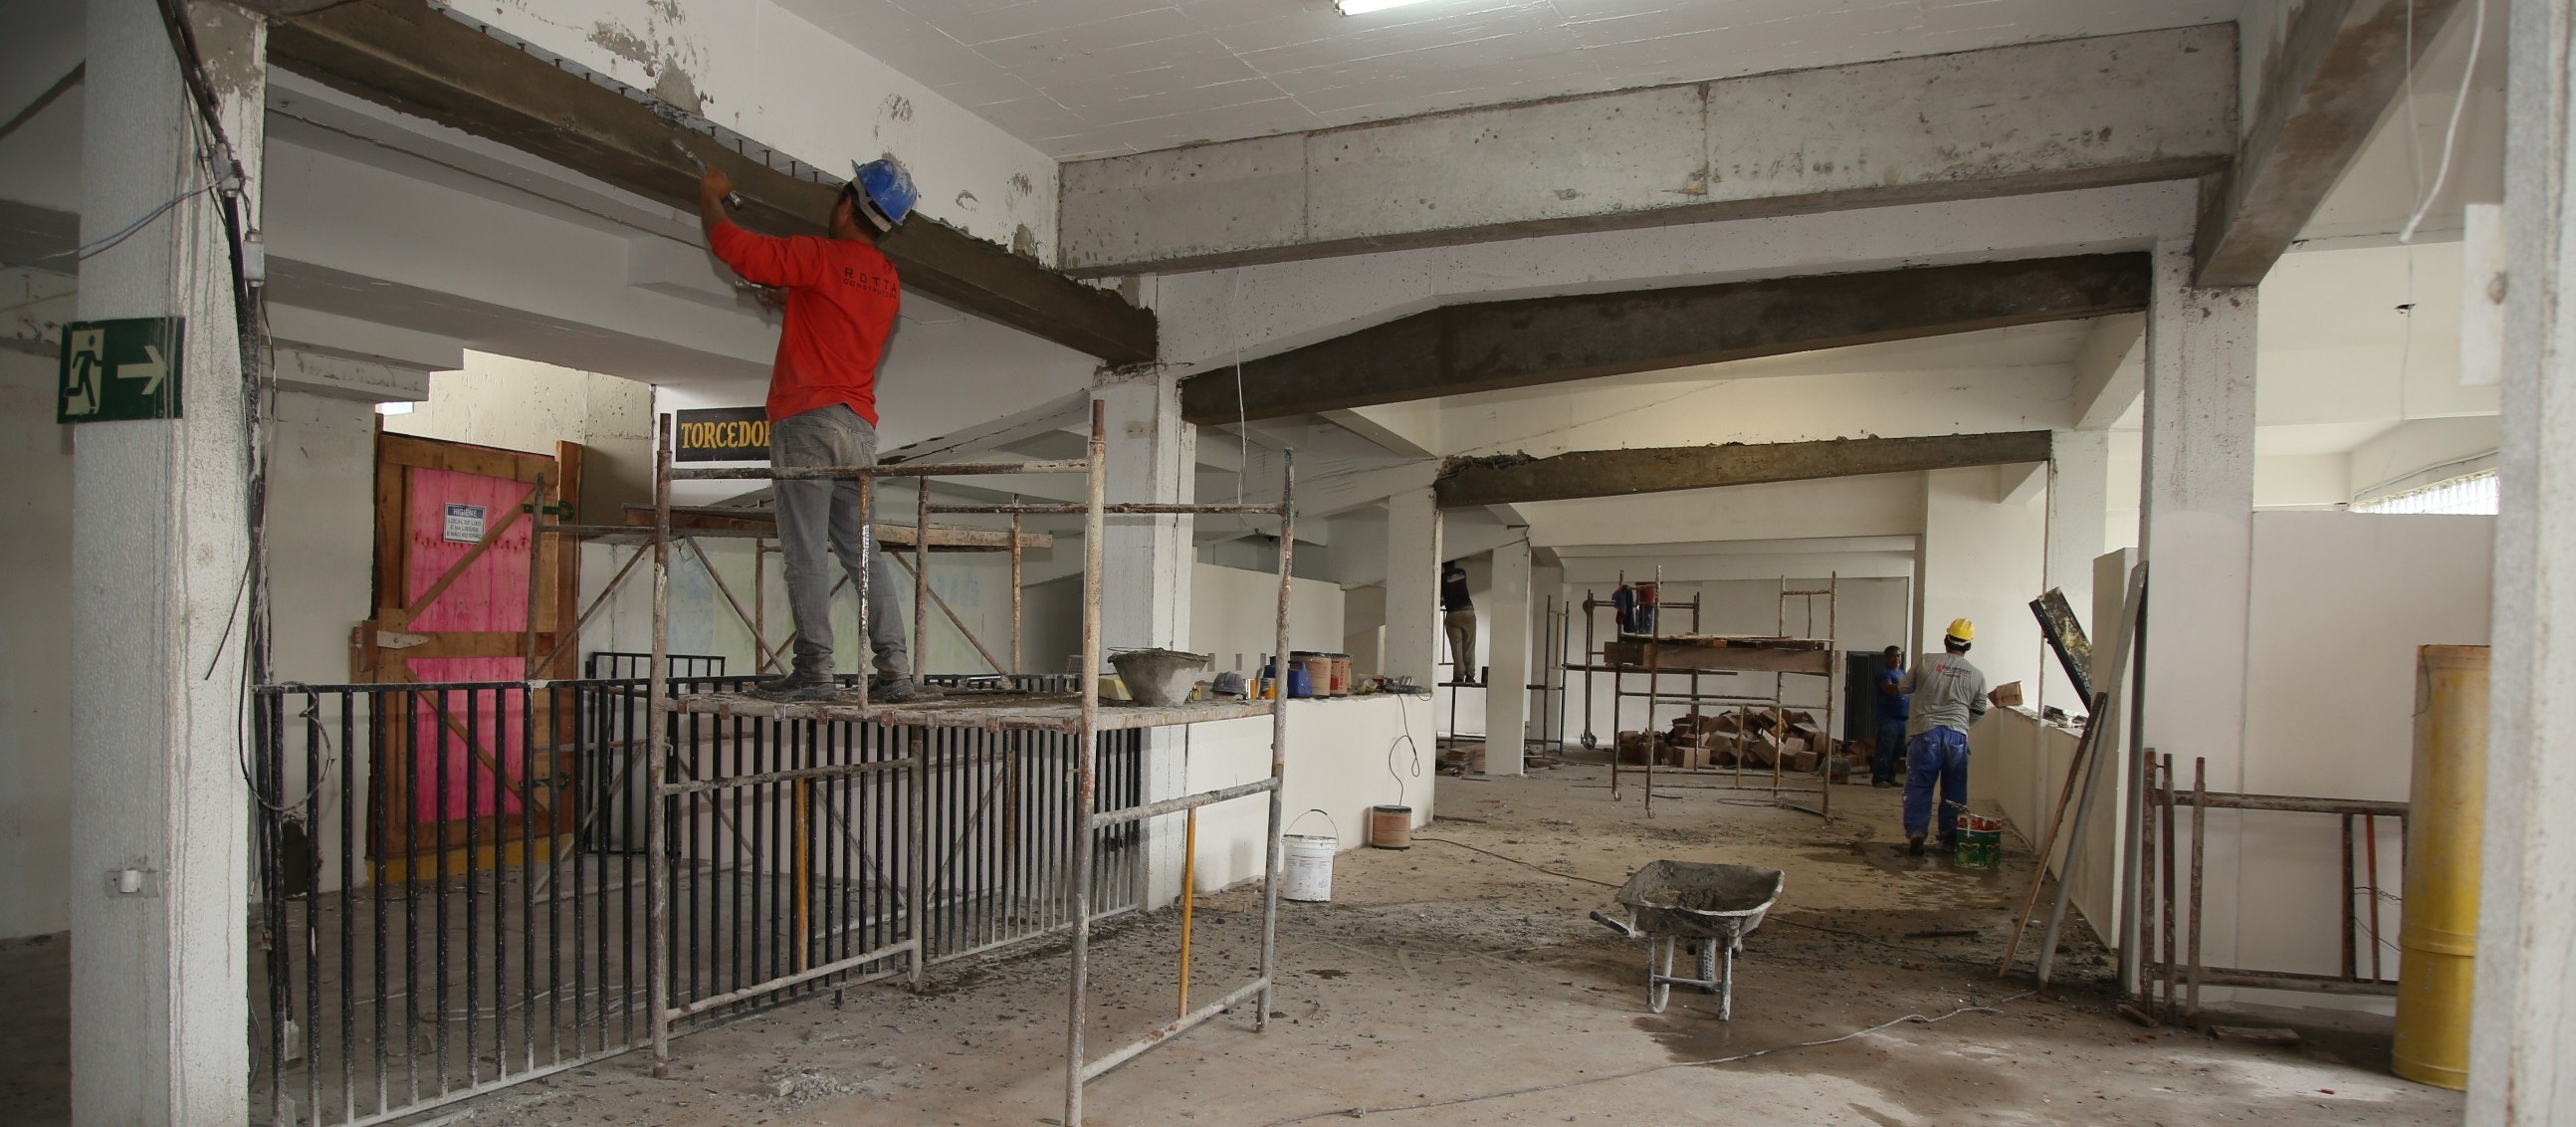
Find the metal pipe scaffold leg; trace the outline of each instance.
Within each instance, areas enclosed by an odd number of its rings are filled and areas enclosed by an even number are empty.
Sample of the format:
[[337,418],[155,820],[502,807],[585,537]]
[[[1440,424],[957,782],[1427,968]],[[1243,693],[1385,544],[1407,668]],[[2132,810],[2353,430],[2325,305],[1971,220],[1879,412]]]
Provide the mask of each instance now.
[[1085,518],[1084,616],[1079,687],[1080,726],[1075,751],[1075,834],[1072,869],[1072,934],[1070,952],[1064,1127],[1082,1127],[1082,1089],[1085,1078],[1084,1028],[1094,846],[1095,764],[1100,683],[1102,574],[1105,489],[1105,402],[1093,400],[1087,483],[1089,510]]
[[668,799],[661,789],[669,780],[668,697],[669,653],[668,624],[669,590],[670,488],[672,418],[667,414],[657,418],[653,540],[653,616],[647,690],[647,760],[650,766],[647,809],[648,985],[653,1075],[668,1076],[671,949],[667,923],[671,909],[670,866],[666,851]]
[[1284,771],[1286,758],[1290,640],[1289,623],[1294,543],[1293,450],[1283,452],[1278,570],[1280,579],[1275,625],[1274,655],[1278,672],[1272,710],[1271,777],[1275,786],[1269,791],[1261,941],[1261,983],[1255,1020],[1256,1031],[1266,1032],[1273,1001],[1277,947],[1276,938],[1280,884],[1283,866]]

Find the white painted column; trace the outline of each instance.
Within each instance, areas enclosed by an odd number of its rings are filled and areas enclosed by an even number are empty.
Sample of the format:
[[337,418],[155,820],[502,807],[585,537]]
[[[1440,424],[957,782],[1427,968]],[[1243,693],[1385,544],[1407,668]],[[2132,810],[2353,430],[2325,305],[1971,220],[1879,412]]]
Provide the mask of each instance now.
[[[2094,561],[2105,549],[2109,451],[2109,436],[2106,430],[2059,430],[2052,434],[2052,459],[2049,471],[2044,588],[2061,589],[2070,608],[2084,619],[2089,636],[2099,639],[2116,627],[2114,623],[2094,621],[2092,592]],[[2090,704],[2077,697],[2053,653],[2045,657],[2036,704],[2060,706],[2072,715],[2085,712]]]
[[1441,557],[1441,521],[1432,490],[1425,488],[1400,491],[1389,497],[1386,545],[1387,570],[1383,672],[1427,687],[1437,683],[1436,667],[1443,637],[1438,597]]
[[[2190,286],[2191,252],[2187,239],[2159,244],[2147,327],[2140,555],[2149,568],[2139,747],[2174,756],[2178,774],[2188,786],[2196,757],[2207,757],[2211,789],[2244,791],[2255,418],[2256,292],[2248,289],[2204,290]],[[2203,954],[2212,965],[2234,965],[2238,890],[2233,823],[2213,817]]]
[[1485,773],[1491,775],[1519,775],[1523,773],[1523,739],[1527,730],[1529,693],[1523,688],[1529,683],[1532,560],[1525,529],[1512,529],[1514,539],[1493,550],[1491,606],[1484,609],[1484,626],[1489,632],[1485,697]]
[[[247,934],[250,795],[243,776],[242,628],[229,621],[247,557],[243,388],[229,260],[217,201],[197,195],[81,264],[78,312],[82,320],[172,315],[185,318],[180,420],[88,423],[74,428],[72,704],[71,1041],[73,1117],[79,1123],[148,1125],[242,1122],[248,1098]],[[154,0],[91,0],[87,7],[80,238],[98,240],[209,181],[192,157],[197,124]],[[257,200],[265,77],[263,24],[237,7],[199,0],[187,4],[226,132]]]
[[[1104,654],[1121,648],[1189,649],[1194,518],[1184,515],[1107,516],[1103,539],[1102,634]],[[1104,405],[1107,446],[1107,500],[1112,503],[1184,503],[1193,500],[1196,428],[1182,422],[1174,377],[1156,370],[1104,371],[1095,382],[1095,394]],[[1154,820],[1148,833],[1146,903],[1151,908],[1178,899],[1186,819],[1177,815]],[[1144,766],[1147,802],[1188,793],[1185,732],[1163,727],[1145,732]]]
[[2576,1122],[2576,951],[2576,882],[2569,881],[2569,855],[2576,847],[2576,759],[2547,752],[2540,735],[2561,727],[2576,701],[2576,647],[2554,644],[2576,636],[2576,373],[2576,246],[2567,233],[2576,217],[2576,102],[2575,12],[2550,0],[2514,0],[2511,7],[2505,219],[2508,250],[2500,476],[2502,497],[2495,549],[2492,638],[2494,649],[2481,905],[2466,1122],[2474,1127],[2525,1127]]

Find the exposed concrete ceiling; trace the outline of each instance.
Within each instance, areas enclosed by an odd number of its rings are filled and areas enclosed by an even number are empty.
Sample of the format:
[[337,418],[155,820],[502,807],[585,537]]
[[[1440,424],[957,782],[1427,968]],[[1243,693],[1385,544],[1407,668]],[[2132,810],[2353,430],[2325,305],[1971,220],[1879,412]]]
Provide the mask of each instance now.
[[1464,107],[2063,38],[2233,20],[2242,0],[1436,0],[1362,16],[1340,16],[1330,0],[781,0],[783,5],[1059,159],[1079,159],[1359,123]]

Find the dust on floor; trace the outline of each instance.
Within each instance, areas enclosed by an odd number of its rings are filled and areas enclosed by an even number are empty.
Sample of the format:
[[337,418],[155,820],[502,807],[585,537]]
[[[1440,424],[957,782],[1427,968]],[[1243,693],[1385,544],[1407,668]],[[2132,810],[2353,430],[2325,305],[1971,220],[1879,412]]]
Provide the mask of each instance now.
[[[2453,1124],[2462,1099],[2388,1076],[2384,1030],[2268,1047],[2132,1026],[2113,1016],[2099,947],[2071,942],[2063,959],[2076,979],[2047,1000],[1993,971],[2027,858],[1989,876],[1901,854],[1895,791],[1837,787],[1832,821],[1769,806],[1761,795],[1663,785],[1647,821],[1633,782],[1614,806],[1601,768],[1570,766],[1523,780],[1443,779],[1436,822],[1409,852],[1363,851],[1338,858],[1332,903],[1283,905],[1280,982],[1268,1033],[1254,1033],[1247,1005],[1089,1085],[1086,1122],[1110,1127],[1181,1124],[1271,1127],[1352,1119],[1425,1127],[1486,1123],[2019,1124]],[[634,1125],[1044,1124],[1061,1115],[1065,962],[1060,945],[941,967],[921,996],[884,984],[780,1008],[676,1040],[670,1079],[654,1079],[639,1052],[419,1117],[480,1127]],[[1586,919],[1634,868],[1658,857],[1768,864],[1788,871],[1786,895],[1739,960],[1734,1021],[1717,1021],[1713,997],[1677,990],[1666,1014],[1644,1013],[1645,948]],[[1105,926],[1093,950],[1091,1050],[1096,1055],[1174,1017],[1178,912],[1162,911]],[[1200,900],[1192,997],[1202,1005],[1255,973],[1259,905],[1248,888]],[[1907,933],[1965,931],[1976,938],[1906,939]]]

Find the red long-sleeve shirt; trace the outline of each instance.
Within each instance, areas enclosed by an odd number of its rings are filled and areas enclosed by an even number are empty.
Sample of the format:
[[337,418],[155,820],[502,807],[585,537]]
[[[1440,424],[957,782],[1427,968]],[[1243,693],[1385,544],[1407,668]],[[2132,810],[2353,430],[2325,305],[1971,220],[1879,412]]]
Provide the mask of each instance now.
[[783,238],[756,235],[728,221],[716,227],[711,241],[715,255],[749,282],[787,289],[784,323],[766,403],[766,415],[772,422],[837,403],[845,404],[873,426],[878,420],[874,391],[877,370],[902,299],[897,272],[883,254],[865,241],[802,236]]

